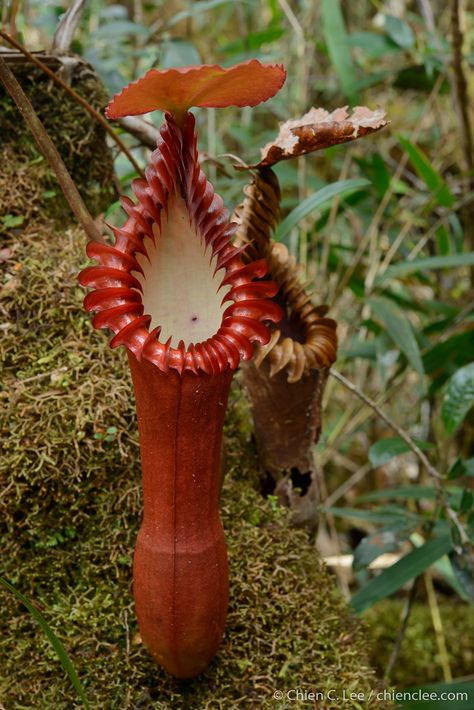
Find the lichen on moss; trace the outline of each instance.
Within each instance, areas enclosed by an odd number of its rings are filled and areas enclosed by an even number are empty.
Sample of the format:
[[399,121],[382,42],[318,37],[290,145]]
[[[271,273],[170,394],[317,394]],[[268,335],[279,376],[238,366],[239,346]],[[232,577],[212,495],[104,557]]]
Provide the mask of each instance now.
[[[93,331],[81,304],[83,296],[75,277],[84,264],[83,237],[78,229],[60,233],[50,224],[30,225],[10,246],[11,252],[3,266],[1,355],[4,387],[1,397],[0,532],[3,574],[37,605],[66,646],[94,708],[204,709],[249,707],[270,708],[298,707],[273,700],[273,690],[299,688],[322,692],[335,688],[368,692],[377,682],[367,662],[367,640],[359,622],[352,617],[303,532],[290,528],[288,513],[260,497],[253,487],[257,459],[242,430],[241,394],[237,383],[232,395],[227,426],[227,475],[223,485],[222,510],[230,557],[231,597],[227,630],[220,652],[205,674],[189,682],[177,682],[154,664],[139,640],[131,593],[131,567],[133,546],[140,521],[141,501],[139,454],[131,384],[124,351],[110,351],[104,334]],[[46,639],[27,612],[6,592],[0,590],[0,696],[6,708],[34,707],[58,710],[75,707],[75,693]],[[326,701],[325,708],[361,708],[359,703]]]

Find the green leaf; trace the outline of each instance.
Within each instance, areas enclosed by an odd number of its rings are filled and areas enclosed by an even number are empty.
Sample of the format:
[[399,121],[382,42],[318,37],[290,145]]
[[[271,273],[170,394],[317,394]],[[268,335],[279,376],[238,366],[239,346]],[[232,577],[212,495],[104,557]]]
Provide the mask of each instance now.
[[384,273],[377,277],[375,282],[378,286],[383,282],[388,281],[396,277],[412,273],[418,271],[426,271],[446,268],[465,267],[474,265],[474,252],[463,252],[465,253],[449,254],[451,255],[430,257],[408,261],[404,261],[389,267]]
[[3,226],[7,229],[18,227],[22,225],[24,221],[24,215],[17,215],[7,214],[1,217],[3,224]]
[[73,685],[85,708],[90,707],[83,687],[72,663],[63,645],[46,621],[41,613],[12,585],[4,578],[0,576],[0,584],[13,594],[28,610],[37,622],[55,650],[56,654]]
[[[398,702],[397,707],[407,710],[474,710],[474,680],[471,678],[464,680],[455,680],[449,683],[436,683],[412,688],[401,691],[393,691],[392,698]],[[397,694],[405,697],[397,697]]]
[[435,198],[438,204],[445,207],[452,207],[454,203],[454,198],[448,187],[440,174],[432,165],[424,153],[407,139],[402,136],[398,136],[400,142],[419,176],[425,183]]
[[449,379],[446,392],[442,404],[442,418],[447,433],[452,434],[457,430],[474,403],[474,362],[473,362],[461,368]]
[[243,52],[254,52],[260,49],[261,45],[269,44],[279,39],[286,31],[280,27],[270,27],[262,31],[249,34],[230,43],[224,45],[220,47],[220,51],[224,52],[227,54],[233,54]]
[[354,551],[353,556],[353,568],[356,571],[366,568],[376,559],[381,555],[387,552],[394,552],[398,550],[401,542],[409,536],[413,526],[410,526],[406,521],[402,521],[400,525],[388,528],[383,528],[378,530],[374,533],[363,538]]
[[449,556],[452,566],[452,568],[458,582],[461,586],[470,603],[474,603],[474,566],[471,557],[470,551],[464,546],[459,554],[456,550],[452,550]]
[[350,46],[360,48],[366,56],[372,58],[384,57],[387,53],[400,52],[400,48],[387,36],[378,32],[364,31],[352,32],[348,37],[348,42]]
[[450,469],[447,476],[448,480],[450,480],[465,476],[474,476],[474,457],[467,460],[463,460],[458,457]]
[[361,340],[354,337],[347,348],[342,350],[342,355],[346,358],[363,358],[373,360],[375,360],[377,352],[376,347],[376,340]]
[[406,511],[403,507],[386,506],[381,507],[376,510],[371,510],[357,509],[346,507],[342,508],[336,507],[321,508],[323,512],[329,513],[334,516],[358,520],[363,520],[375,523],[386,524],[390,518],[397,521],[408,518],[416,520],[418,516],[416,514]]
[[188,18],[189,17],[193,17],[203,12],[231,3],[237,4],[240,0],[203,0],[198,3],[192,3],[188,9],[180,11],[173,16],[166,24],[167,29]]
[[384,325],[387,333],[406,357],[409,362],[421,377],[424,374],[423,365],[417,342],[410,323],[401,309],[392,301],[382,297],[374,297],[367,300],[377,317]]
[[[470,322],[465,324],[466,331],[457,333],[424,350],[423,359],[424,368],[426,373],[436,373],[436,370],[446,371],[446,375],[450,374],[447,366],[451,364],[461,366],[468,363],[472,358],[470,357],[471,344],[474,338],[474,323]],[[441,332],[452,324],[452,319],[442,319],[439,331]],[[430,332],[434,332],[433,324]]]
[[433,568],[452,588],[459,596],[462,599],[468,603],[472,604],[473,600],[472,597],[469,597],[464,588],[459,582],[454,571],[449,557],[443,557],[433,564]]
[[382,198],[391,184],[391,175],[382,156],[377,153],[373,153],[370,157],[365,159],[359,158],[354,158],[355,161],[361,168],[363,175],[369,179],[375,189]]
[[[411,450],[404,440],[399,437],[387,437],[378,441],[372,445],[369,451],[369,459],[373,467],[382,466],[390,460]],[[418,439],[413,439],[414,443],[422,450],[426,450],[432,447],[432,444]]]
[[350,46],[343,15],[341,9],[340,0],[321,0],[321,6],[322,28],[330,59],[339,80],[343,93],[349,100],[351,104],[356,104],[358,100],[355,89],[357,82],[357,78],[354,70],[354,66],[350,52]]
[[275,240],[282,240],[302,219],[315,210],[324,208],[329,209],[332,201],[334,197],[339,196],[344,197],[365,187],[370,184],[369,181],[363,178],[342,180],[326,186],[304,200],[291,212],[287,216],[278,226],[275,233]]
[[414,45],[415,39],[413,32],[408,24],[404,22],[399,18],[389,14],[385,16],[385,23],[384,28],[386,33],[395,44],[404,49],[410,48]]
[[166,68],[186,66],[196,65],[201,63],[201,58],[197,49],[192,43],[181,39],[175,38],[162,42],[162,48],[160,60],[160,68]]
[[451,550],[452,544],[450,535],[444,535],[441,537],[435,538],[425,543],[420,547],[410,552],[389,568],[382,572],[368,583],[365,587],[355,594],[352,600],[352,605],[356,613],[360,613],[382,599],[387,597],[400,589],[405,584],[419,575],[440,558]]
[[374,491],[357,497],[354,502],[358,504],[361,503],[383,500],[405,499],[420,500],[431,500],[436,498],[436,490],[431,486],[422,486],[413,484],[409,486],[403,486],[395,488]]

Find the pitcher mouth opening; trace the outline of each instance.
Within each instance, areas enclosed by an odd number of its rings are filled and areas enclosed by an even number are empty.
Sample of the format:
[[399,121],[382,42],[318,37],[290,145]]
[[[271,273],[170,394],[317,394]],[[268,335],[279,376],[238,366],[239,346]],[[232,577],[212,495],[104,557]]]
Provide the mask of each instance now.
[[142,270],[134,274],[141,284],[144,313],[151,316],[150,328],[161,326],[160,339],[166,342],[171,337],[170,346],[176,348],[181,340],[187,349],[192,344],[206,341],[217,333],[224,317],[226,296],[231,289],[230,285],[223,286],[222,281],[225,275],[222,268],[217,271],[217,255],[213,255],[211,247],[203,240],[190,220],[185,201],[179,194],[173,194],[169,199],[166,210],[159,223],[152,224],[154,240],[146,236],[143,242],[145,253],[135,256]]
[[279,288],[274,282],[259,280],[267,273],[264,259],[244,264],[241,258],[242,248],[235,247],[231,240],[238,225],[228,222],[229,214],[199,166],[193,115],[187,112],[183,126],[178,126],[168,113],[161,129],[161,136],[146,172],[146,179],[134,181],[133,188],[138,203],[123,198],[122,205],[129,216],[122,230],[112,227],[115,238],[114,246],[90,242],[86,252],[100,264],[87,268],[80,274],[80,284],[96,288],[83,301],[87,310],[98,311],[93,320],[94,328],[108,328],[114,332],[111,348],[123,344],[140,360],[144,358],[164,371],[170,368],[212,374],[237,367],[241,359],[249,359],[253,353],[252,342],[267,343],[270,335],[263,321],[278,322],[283,314],[272,298]]

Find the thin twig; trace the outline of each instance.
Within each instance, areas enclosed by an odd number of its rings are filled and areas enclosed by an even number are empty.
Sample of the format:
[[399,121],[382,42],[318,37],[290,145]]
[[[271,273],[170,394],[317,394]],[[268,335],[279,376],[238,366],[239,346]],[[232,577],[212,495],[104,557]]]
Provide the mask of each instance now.
[[326,498],[324,506],[331,507],[355,485],[361,481],[373,468],[371,464],[367,463],[359,468],[334,491]]
[[[474,189],[474,149],[472,129],[469,111],[470,104],[468,90],[468,86],[463,67],[463,56],[462,52],[463,38],[460,26],[459,13],[459,0],[452,0],[451,11],[451,40],[453,56],[454,89],[460,124],[461,141],[469,181],[468,186],[469,191]],[[466,240],[470,249],[474,251],[474,210],[472,204],[464,210],[464,221]],[[474,276],[474,268],[471,268],[471,276]]]
[[92,217],[87,209],[77,188],[56,148],[37,115],[34,109],[8,65],[0,55],[0,80],[4,85],[6,90],[17,106],[40,149],[54,173],[69,204],[74,214],[88,236],[94,241],[103,241],[102,237],[96,226]]
[[17,30],[16,21],[17,15],[19,8],[19,0],[12,0],[11,4],[10,17],[10,33],[14,38],[17,34]]
[[458,518],[457,514],[450,506],[446,498],[445,492],[442,485],[443,477],[432,465],[424,453],[416,444],[407,432],[395,422],[372,400],[350,381],[337,371],[331,368],[330,374],[360,399],[376,413],[407,445],[410,450],[414,453],[425,468],[429,476],[433,479],[437,492],[437,496],[439,501],[442,505],[446,515],[457,529],[462,543],[471,546],[470,540],[464,527]]
[[408,433],[388,416],[377,404],[366,395],[350,381],[337,371],[332,368],[329,373],[344,385],[344,386],[352,392],[376,413],[407,445],[413,452],[425,467],[429,475],[437,481],[443,480],[441,474],[433,467],[424,453],[416,444]]
[[435,34],[436,29],[435,27],[434,16],[432,8],[429,0],[418,0],[418,4],[420,9],[420,12],[430,33]]
[[120,149],[127,157],[135,170],[142,178],[144,174],[142,170],[130,151],[124,143],[112,128],[106,119],[95,109],[77,92],[67,84],[52,70],[44,63],[32,54],[22,45],[5,32],[0,29],[0,36],[19,51],[46,74],[58,85],[87,110],[90,115],[97,120],[104,129],[111,137]]
[[409,619],[415,598],[420,577],[416,577],[413,581],[403,609],[401,623],[395,643],[384,673],[384,678],[389,678],[391,674],[401,649],[402,644],[406,631]]
[[152,150],[156,149],[158,138],[159,140],[160,134],[159,129],[147,121],[137,116],[129,116],[117,119],[117,123],[126,131],[138,139],[142,145]]
[[[455,88],[456,98],[461,124],[461,134],[463,145],[463,150],[468,170],[471,174],[474,170],[474,154],[472,130],[469,113],[469,104],[468,87],[463,68],[463,57],[462,52],[463,36],[460,28],[459,15],[459,0],[452,0],[451,13],[451,24],[453,59],[453,69],[455,80]],[[471,175],[471,183],[473,189],[474,187],[474,175]]]
[[19,384],[23,385],[24,384],[29,383],[43,379],[47,379],[56,374],[67,372],[68,369],[66,365],[51,371],[40,373],[39,374],[22,379],[17,379],[15,384]]

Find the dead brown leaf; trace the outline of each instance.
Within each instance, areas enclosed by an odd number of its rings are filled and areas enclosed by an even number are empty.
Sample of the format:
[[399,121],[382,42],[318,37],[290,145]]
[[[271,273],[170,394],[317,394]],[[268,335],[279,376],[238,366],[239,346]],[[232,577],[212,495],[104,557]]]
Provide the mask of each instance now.
[[261,151],[261,159],[259,163],[249,167],[258,168],[272,165],[280,161],[312,152],[354,140],[384,128],[388,123],[385,117],[385,111],[379,108],[374,111],[364,106],[355,107],[350,115],[347,106],[335,110],[330,113],[324,109],[314,107],[299,119],[287,121],[280,126],[280,130],[276,140],[267,144]]

